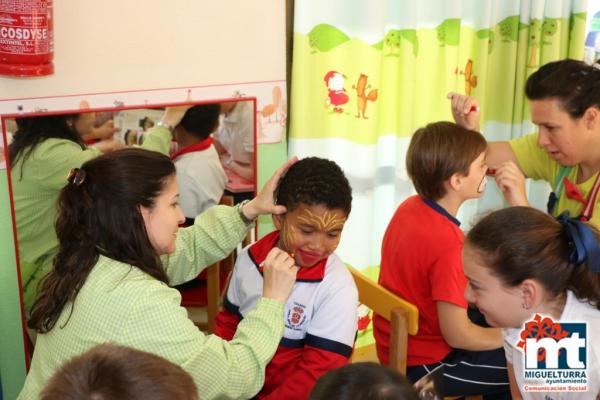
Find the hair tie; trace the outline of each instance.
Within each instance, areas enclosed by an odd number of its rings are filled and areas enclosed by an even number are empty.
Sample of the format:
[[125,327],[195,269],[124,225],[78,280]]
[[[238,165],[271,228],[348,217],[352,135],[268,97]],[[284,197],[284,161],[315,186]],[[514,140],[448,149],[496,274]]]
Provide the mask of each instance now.
[[80,168],[72,168],[67,177],[68,182],[76,186],[80,186],[84,183],[86,176],[86,171]]
[[569,211],[565,211],[558,216],[557,219],[563,227],[569,241],[569,247],[570,251],[569,258],[570,263],[576,265],[580,265],[587,260],[589,270],[595,273],[600,273],[600,246],[593,232],[588,225],[577,219],[570,218]]

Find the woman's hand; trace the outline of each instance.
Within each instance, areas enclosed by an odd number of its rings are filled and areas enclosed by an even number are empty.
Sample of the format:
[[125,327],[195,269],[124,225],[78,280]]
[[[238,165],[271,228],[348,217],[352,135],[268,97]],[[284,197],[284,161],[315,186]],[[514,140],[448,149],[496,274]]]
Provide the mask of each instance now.
[[516,164],[510,160],[501,164],[496,170],[494,177],[506,200],[510,206],[529,206],[525,185],[525,176]]
[[175,106],[166,108],[161,119],[161,121],[174,128],[180,123],[183,118],[185,114],[193,105],[184,105],[182,106]]
[[295,266],[294,259],[286,252],[274,246],[268,254],[262,265],[264,266],[263,273],[264,282],[263,285],[263,297],[273,299],[285,304],[292,290],[296,280],[296,275],[299,267]]
[[250,220],[255,219],[258,215],[267,214],[282,214],[286,212],[285,206],[275,204],[274,193],[281,177],[287,170],[292,165],[299,159],[296,157],[291,157],[284,165],[277,169],[255,198],[243,206],[242,211],[245,216]]
[[451,108],[454,120],[459,125],[467,129],[480,132],[480,108],[476,98],[474,97],[464,95],[454,92],[447,93],[447,98],[451,100]]

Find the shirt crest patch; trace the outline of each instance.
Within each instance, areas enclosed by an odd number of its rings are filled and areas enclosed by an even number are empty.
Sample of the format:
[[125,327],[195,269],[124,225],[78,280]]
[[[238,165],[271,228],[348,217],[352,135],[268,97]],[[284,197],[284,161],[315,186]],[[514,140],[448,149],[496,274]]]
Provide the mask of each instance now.
[[286,318],[286,328],[299,331],[306,320],[305,309],[305,305],[294,302],[293,306],[287,309]]

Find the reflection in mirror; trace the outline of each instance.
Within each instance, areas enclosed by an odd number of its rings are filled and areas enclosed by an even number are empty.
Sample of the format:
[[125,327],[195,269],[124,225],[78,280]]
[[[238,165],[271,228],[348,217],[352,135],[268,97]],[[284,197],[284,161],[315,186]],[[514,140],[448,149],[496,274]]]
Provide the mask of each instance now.
[[50,268],[59,247],[54,227],[58,193],[67,183],[66,177],[73,168],[78,168],[86,161],[103,153],[115,151],[128,146],[136,146],[170,155],[176,166],[181,205],[187,222],[192,222],[196,215],[219,202],[223,194],[232,194],[236,199],[251,198],[255,191],[255,163],[254,100],[209,103],[153,109],[116,109],[65,114],[49,113],[34,115],[16,115],[3,117],[4,133],[9,144],[7,166],[10,170],[10,177],[14,206],[24,307],[28,317],[36,296],[37,285]]

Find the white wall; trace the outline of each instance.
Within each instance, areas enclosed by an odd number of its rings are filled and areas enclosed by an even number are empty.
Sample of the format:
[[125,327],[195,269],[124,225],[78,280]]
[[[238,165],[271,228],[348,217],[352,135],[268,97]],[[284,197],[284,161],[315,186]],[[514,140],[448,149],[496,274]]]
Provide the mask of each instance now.
[[54,57],[55,75],[43,78],[0,78],[0,99],[54,95],[188,86],[237,82],[285,79],[285,2],[278,0],[146,0],[142,1],[124,0],[54,0],[55,48]]

